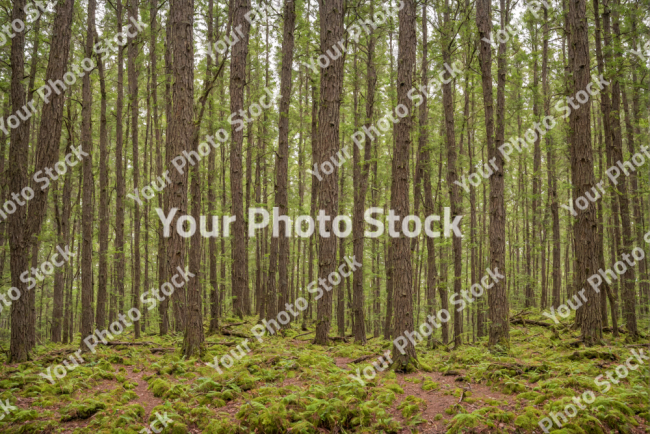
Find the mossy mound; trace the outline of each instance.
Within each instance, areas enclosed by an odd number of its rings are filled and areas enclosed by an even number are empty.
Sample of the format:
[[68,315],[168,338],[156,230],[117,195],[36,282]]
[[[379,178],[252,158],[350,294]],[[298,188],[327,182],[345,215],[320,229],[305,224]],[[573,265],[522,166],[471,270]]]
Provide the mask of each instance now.
[[62,422],[79,419],[88,419],[96,413],[106,408],[106,404],[96,400],[88,399],[78,403],[73,403],[61,410],[61,420]]

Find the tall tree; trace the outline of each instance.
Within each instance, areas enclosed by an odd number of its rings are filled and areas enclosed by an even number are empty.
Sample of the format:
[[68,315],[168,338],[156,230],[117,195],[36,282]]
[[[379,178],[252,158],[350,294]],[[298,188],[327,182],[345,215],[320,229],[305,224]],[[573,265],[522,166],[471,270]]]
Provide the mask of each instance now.
[[[93,297],[93,266],[92,262],[93,242],[93,199],[94,185],[92,173],[92,94],[90,72],[83,76],[82,91],[83,104],[82,109],[81,144],[82,150],[89,155],[83,159],[83,191],[82,214],[82,233],[83,237],[82,250],[82,308],[80,347],[84,353],[90,350],[83,342],[85,338],[93,333],[93,326],[94,322],[92,301]],[[88,9],[85,54],[87,58],[91,58],[95,29],[95,18],[96,0],[88,0]]]
[[[416,37],[416,12],[414,0],[404,0],[404,5],[399,12],[399,39],[398,43],[397,96],[398,104],[396,111],[402,118],[395,126],[395,141],[393,157],[391,196],[391,207],[395,214],[403,219],[409,214],[409,157],[411,142],[412,119],[411,114],[413,103],[407,94],[413,86],[413,70],[415,65]],[[392,240],[390,253],[392,257],[394,293],[394,336],[400,336],[405,332],[411,332],[414,328],[412,275],[410,243],[406,236],[401,235]],[[405,349],[400,352],[394,344],[392,352],[395,370],[402,372],[409,370],[408,366],[417,360],[414,344],[409,340]],[[402,110],[406,110],[406,116],[401,116]]]
[[[372,139],[366,134],[363,160],[358,146],[354,146],[353,153],[354,170],[353,168],[354,192],[353,225],[353,253],[355,260],[362,265],[354,270],[353,279],[353,305],[352,309],[354,318],[353,334],[356,342],[362,345],[366,344],[365,318],[364,311],[365,306],[364,281],[364,225],[363,217],[368,186],[368,181],[372,151]],[[366,64],[366,115],[365,128],[371,128],[374,114],[375,90],[377,81],[374,56],[376,39],[374,28],[370,27],[370,32],[368,36]],[[370,16],[374,15],[374,1],[370,0]]]
[[[329,65],[321,69],[318,154],[318,165],[327,161],[339,151],[339,128],[340,102],[342,92],[344,57],[337,45],[343,38],[343,21],[344,15],[343,0],[333,0],[326,2],[319,2],[320,26],[320,48],[322,53],[336,53],[330,57]],[[333,225],[331,220],[325,224],[325,231],[331,235],[326,238],[319,230],[319,265],[318,276],[321,281],[326,281],[331,273],[335,273],[337,268],[336,259],[336,251],[337,241],[332,232]],[[337,214],[339,206],[338,187],[338,169],[335,164],[332,173],[323,177],[319,182],[319,198],[320,210],[332,218]],[[332,316],[332,291],[324,291],[323,296],[318,300],[317,309],[317,323],[314,344],[327,345]]]
[[[295,6],[295,0],[285,0],[283,18],[284,16],[282,50],[282,62],[280,80],[280,89],[281,95],[279,117],[279,134],[278,151],[276,157],[275,207],[278,207],[278,215],[288,215],[288,171],[289,149],[289,114],[292,86],[292,67],[294,51]],[[267,284],[267,291],[266,314],[268,318],[276,318],[279,309],[284,311],[284,304],[288,302],[288,280],[289,240],[284,229],[292,230],[289,222],[280,226],[279,234],[272,237]],[[276,285],[276,272],[279,276],[279,284],[280,292],[278,300]]]
[[[498,60],[497,113],[497,132],[494,138],[494,117],[491,67],[492,63],[491,44],[490,44],[492,28],[490,0],[476,0],[476,18],[480,41],[479,46],[479,61],[481,70],[488,158],[491,165],[494,159],[495,172],[490,178],[490,224],[489,229],[490,251],[490,269],[495,273],[505,273],[505,217],[504,194],[504,164],[502,155],[497,150],[504,140],[505,120],[506,45],[506,41],[499,43]],[[489,317],[490,321],[489,338],[489,347],[494,349],[498,345],[502,347],[509,347],[509,308],[506,296],[506,279],[500,279],[488,292]],[[505,0],[500,0],[501,21],[501,28],[506,28],[508,7]]]
[[[138,95],[138,75],[137,66],[138,38],[134,37],[130,41],[128,48],[128,74],[131,114],[131,131],[133,167],[133,184],[134,190],[139,190],[139,152],[138,129],[139,104]],[[135,204],[133,212],[133,247],[134,252],[133,283],[132,306],[139,311],[140,303],[139,295],[140,285],[141,270],[140,241],[140,209],[138,204]],[[129,15],[131,22],[138,22],[138,11],[137,0],[130,0],[129,5]],[[135,337],[137,340],[140,336],[140,321],[133,321]]]
[[[453,96],[452,80],[450,76],[442,85],[443,97],[444,119],[447,150],[447,172],[452,218],[462,214],[462,201],[459,190],[458,175],[456,167],[457,153],[455,135],[455,130]],[[453,42],[452,33],[453,29],[450,17],[450,9],[449,0],[445,0],[443,15],[443,31],[442,52],[443,62],[447,65],[451,65],[451,51]],[[462,243],[460,237],[454,235],[452,243],[454,258],[454,294],[459,298],[462,282]],[[454,310],[454,343],[456,348],[461,345],[462,321],[462,311]]]
[[[12,287],[16,287],[22,295],[18,300],[12,303],[11,320],[11,334],[9,360],[13,362],[23,362],[29,358],[27,332],[28,308],[29,300],[27,286],[19,277],[27,269],[29,246],[34,242],[32,238],[39,232],[46,210],[48,189],[36,188],[28,210],[24,207],[19,207],[8,219],[8,228],[11,258],[10,262]],[[59,89],[59,93],[52,93],[50,102],[43,107],[35,157],[35,172],[53,166],[59,154],[59,148],[65,95]],[[53,27],[56,31],[52,34],[48,64],[44,81],[62,81],[68,62],[74,0],[67,0],[63,3],[57,3]],[[27,123],[20,123],[16,129],[12,129],[9,159],[12,163],[8,174],[10,191],[19,192],[28,187],[27,168],[28,140]],[[24,32],[19,32],[12,42],[11,56],[12,72],[11,95],[13,112],[20,110],[28,110],[25,105],[25,92],[21,81],[24,74]],[[25,21],[24,0],[16,0],[12,14],[13,20]]]
[[[574,198],[580,197],[596,186],[593,169],[593,154],[591,145],[590,104],[583,104],[571,113],[570,122],[573,135],[571,162]],[[575,264],[576,281],[583,287],[588,287],[587,278],[598,270],[599,254],[597,227],[596,205],[591,202],[585,210],[579,210],[574,229],[575,239],[576,265]],[[577,92],[586,88],[590,82],[588,28],[586,14],[586,0],[569,0],[570,43],[573,48],[570,64],[573,75],[573,91]],[[583,306],[582,327],[582,341],[588,346],[598,343],[602,336],[602,323],[599,297],[588,297]]]
[[[232,122],[232,132],[230,156],[230,174],[232,206],[232,213],[235,218],[233,225],[232,252],[233,264],[237,264],[231,268],[233,300],[233,308],[236,315],[242,318],[244,313],[243,298],[248,285],[247,274],[244,264],[247,253],[246,246],[246,231],[243,204],[243,164],[242,160],[243,128],[239,122]],[[232,27],[241,32],[242,39],[232,47],[232,53],[230,75],[230,110],[233,115],[233,120],[241,120],[241,112],[244,108],[244,87],[246,83],[246,65],[247,61],[250,27],[250,23],[245,16],[250,11],[250,0],[232,0]]]
[[[610,48],[613,52],[609,57],[611,64],[607,66],[611,73],[611,102],[610,123],[612,164],[624,162],[623,153],[621,122],[620,114],[621,110],[621,73],[620,56],[613,54],[620,52],[620,36],[619,13],[620,3],[614,0],[612,14],[612,26],[614,41]],[[618,255],[620,259],[630,255],[635,241],[633,236],[627,182],[627,177],[620,177],[614,187],[619,203],[622,227],[622,241],[618,247]],[[636,297],[635,293],[636,275],[634,267],[629,267],[623,277],[623,313],[630,338],[635,341],[638,337],[635,307],[636,309]],[[609,16],[605,16],[605,31],[609,34]],[[605,8],[609,9],[609,4],[605,4]]]
[[[100,86],[101,103],[100,114],[100,137],[99,176],[100,180],[99,213],[99,256],[98,285],[96,311],[96,325],[99,330],[104,330],[106,325],[106,310],[108,275],[108,241],[110,216],[108,211],[109,207],[108,178],[108,153],[107,104],[107,96],[106,81],[103,61],[101,53],[96,53]],[[96,29],[95,30],[95,39],[98,40]]]
[[[116,113],[116,141],[115,162],[116,184],[116,193],[115,250],[114,261],[116,274],[115,289],[117,293],[117,307],[118,313],[124,313],[124,280],[125,278],[124,225],[125,220],[124,209],[125,185],[123,163],[124,156],[123,155],[123,107],[124,103],[123,88],[123,72],[124,55],[122,49],[117,49],[117,90]],[[118,33],[122,33],[122,23],[123,17],[122,4],[122,0],[116,0],[117,28]]]
[[[219,301],[218,292],[216,241],[215,237],[210,237],[209,241],[209,278],[211,291],[210,292],[210,315],[209,332],[215,332],[218,330],[219,318],[219,312],[218,305]],[[208,164],[208,191],[207,195],[208,203],[208,209],[216,211],[215,172],[216,150],[210,153]],[[208,45],[211,47],[214,39],[214,4],[213,0],[208,0],[207,27],[207,33]],[[214,112],[214,100],[210,97],[209,104],[209,111],[210,123],[214,124],[213,116]],[[212,69],[212,56],[208,56],[206,60],[206,74]],[[214,128],[212,128],[210,133],[214,133]],[[217,30],[218,28],[218,19],[217,21]]]

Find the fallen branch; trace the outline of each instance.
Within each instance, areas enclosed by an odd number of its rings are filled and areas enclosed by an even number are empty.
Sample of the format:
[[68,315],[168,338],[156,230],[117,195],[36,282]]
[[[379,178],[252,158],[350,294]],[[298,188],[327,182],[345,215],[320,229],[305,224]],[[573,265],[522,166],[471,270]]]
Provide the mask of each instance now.
[[152,345],[156,345],[152,342],[116,342],[108,341],[106,345],[111,346],[116,346],[120,345],[125,346],[139,346]]
[[553,324],[545,322],[532,320],[526,320],[522,318],[511,318],[510,321],[511,324],[520,324],[525,326],[526,325],[530,324],[545,327],[549,327],[549,328],[553,327]]
[[152,354],[158,353],[161,352],[171,352],[176,351],[176,348],[151,348],[150,350]]
[[229,336],[234,336],[249,339],[253,339],[253,338],[242,333],[231,331],[225,329],[221,329],[220,331],[222,335]]
[[335,341],[342,341],[346,343],[348,343],[348,342],[347,338],[343,337],[329,337],[330,340]]
[[236,345],[236,343],[234,342],[212,342],[208,343],[205,343],[206,346],[215,345],[232,346]]
[[247,321],[243,321],[245,322],[233,323],[228,323],[223,326],[225,327],[232,327],[245,324],[251,324]]
[[578,339],[578,340],[570,342],[563,344],[563,345],[571,347],[576,347],[576,348],[580,346],[583,342],[583,340],[582,339]]
[[315,333],[313,331],[309,331],[307,332],[293,337],[293,339],[295,339],[299,337],[304,336],[311,333]]
[[350,362],[347,363],[349,364],[353,364],[357,363],[370,359],[374,357],[380,357],[382,356],[371,355],[367,355],[356,359]]
[[488,369],[493,366],[502,367],[509,369],[516,370],[517,374],[521,375],[525,372],[523,370],[519,368],[519,366],[515,364],[497,363],[491,363],[488,367]]
[[587,350],[580,352],[576,351],[569,356],[568,357],[569,359],[574,361],[584,359],[598,359],[616,361],[620,359],[616,354],[594,350]]

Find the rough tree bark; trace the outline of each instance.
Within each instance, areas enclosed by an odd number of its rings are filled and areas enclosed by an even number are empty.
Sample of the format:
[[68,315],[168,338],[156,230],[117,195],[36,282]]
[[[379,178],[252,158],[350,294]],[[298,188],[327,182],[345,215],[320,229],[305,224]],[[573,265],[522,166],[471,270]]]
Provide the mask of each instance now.
[[[489,227],[490,251],[490,269],[494,272],[505,272],[505,222],[503,157],[497,150],[504,140],[505,118],[506,45],[505,41],[499,44],[498,59],[497,110],[497,135],[493,137],[494,125],[491,66],[492,62],[491,45],[485,41],[490,39],[492,29],[491,16],[491,6],[489,0],[477,0],[477,25],[480,39],[479,61],[481,70],[488,154],[488,160],[496,166],[495,172],[490,178],[490,223]],[[490,321],[489,338],[488,346],[493,349],[498,345],[505,348],[509,348],[509,309],[506,294],[506,280],[502,279],[494,285],[488,293],[489,317]],[[501,20],[501,29],[507,22],[507,8],[505,0],[500,0]]]
[[[414,0],[404,0],[404,5],[399,12],[399,35],[398,48],[397,91],[398,105],[396,109],[398,114],[405,107],[407,115],[403,117],[399,123],[395,124],[395,145],[394,149],[391,194],[391,206],[395,214],[403,218],[409,214],[409,157],[411,142],[412,119],[410,115],[413,104],[407,93],[412,87],[416,53],[416,12]],[[393,270],[394,300],[394,323],[393,332],[394,336],[400,336],[405,332],[413,331],[414,323],[412,302],[413,297],[410,239],[401,235],[392,240],[391,250]],[[400,351],[393,345],[393,365],[395,370],[401,372],[407,371],[410,365],[418,362],[414,344],[409,340],[406,348]]]
[[[451,206],[451,218],[462,214],[462,201],[457,181],[458,175],[456,167],[457,153],[456,147],[454,113],[452,80],[450,76],[442,86],[445,130],[447,150],[447,170],[450,202]],[[460,297],[462,273],[462,241],[460,237],[454,235],[452,242],[454,257],[454,293],[456,297]],[[447,65],[451,65],[451,35],[452,31],[450,18],[449,1],[446,0],[443,15],[444,36],[442,46],[442,52],[443,62]],[[462,327],[462,311],[454,310],[454,347],[458,348],[462,343],[461,337]]]
[[[278,215],[288,215],[288,171],[289,149],[289,113],[292,85],[292,67],[294,51],[295,7],[295,0],[285,0],[283,18],[282,63],[280,79],[280,89],[281,95],[279,117],[279,133],[278,152],[276,158],[275,207],[279,208]],[[279,226],[279,234],[271,237],[271,247],[269,263],[269,271],[267,279],[267,291],[266,308],[267,318],[276,318],[279,309],[284,311],[284,303],[288,302],[288,280],[289,240],[284,229],[291,230],[291,226],[288,222]],[[279,295],[276,287],[276,273],[279,278]]]
[[[363,159],[362,161],[359,146],[354,146],[353,153],[353,160],[354,164],[353,175],[355,186],[354,192],[353,227],[353,254],[357,262],[363,264],[353,272],[353,302],[352,311],[354,318],[353,333],[356,343],[366,345],[365,315],[364,317],[365,300],[363,284],[364,280],[364,245],[365,241],[364,232],[364,219],[363,219],[372,151],[372,139],[366,134]],[[367,50],[366,73],[367,86],[366,93],[366,118],[365,127],[370,128],[373,122],[375,89],[377,81],[377,76],[374,63],[375,40],[374,29],[370,27]],[[370,1],[370,14],[373,15],[374,9],[374,2]]]
[[[99,330],[104,330],[106,325],[106,309],[108,274],[108,243],[110,216],[109,212],[108,175],[108,153],[107,106],[107,95],[104,65],[101,54],[97,53],[96,58],[100,83],[101,106],[100,109],[100,137],[99,176],[100,180],[99,215],[99,259],[97,299],[95,323]],[[94,28],[95,40],[99,39]]]
[[[572,112],[570,117],[571,129],[574,133],[571,160],[574,197],[580,197],[596,186],[593,169],[593,154],[591,146],[590,104],[584,104]],[[583,287],[588,287],[587,278],[598,270],[599,258],[596,207],[591,201],[586,209],[578,211],[575,224],[576,280]],[[569,0],[569,20],[571,31],[571,44],[573,48],[570,64],[573,74],[573,88],[575,92],[586,89],[590,82],[589,59],[588,28],[586,14],[586,0]],[[602,323],[599,297],[589,296],[583,306],[583,312],[581,325],[583,342],[588,346],[599,342],[602,337]]]
[[[83,78],[82,89],[82,97],[83,101],[82,110],[81,141],[82,150],[90,156],[85,157],[82,164],[83,176],[82,228],[82,268],[81,272],[82,282],[81,293],[82,309],[80,347],[84,353],[91,350],[82,341],[93,332],[93,309],[92,305],[93,293],[93,266],[92,262],[93,242],[93,197],[94,185],[92,173],[92,93],[90,77],[90,73],[86,73]],[[88,0],[88,10],[85,54],[87,58],[91,58],[94,36],[96,0]]]
[[[20,208],[8,218],[8,228],[11,258],[10,262],[12,286],[18,288],[22,296],[12,304],[11,319],[11,335],[9,361],[15,363],[29,360],[27,333],[28,306],[29,300],[25,283],[20,280],[20,275],[27,270],[27,257],[32,239],[39,231],[45,215],[48,189],[43,190],[36,188],[28,210],[26,206]],[[65,95],[59,89],[59,93],[53,92],[49,103],[43,106],[35,160],[35,172],[54,165],[58,155]],[[74,0],[68,0],[57,4],[53,27],[58,30],[53,33],[50,44],[50,53],[45,80],[62,81],[68,61]],[[12,130],[9,158],[12,163],[8,171],[9,191],[19,192],[28,186],[27,169],[28,137],[27,123],[20,123],[18,127]],[[12,75],[11,88],[12,112],[15,113],[25,106],[25,92],[21,81],[24,74],[24,57],[25,33],[20,31],[12,41],[11,55]],[[24,0],[16,0],[12,14],[12,21],[17,19],[25,21]]]
[[[138,190],[139,186],[139,154],[138,131],[139,102],[138,99],[138,73],[136,64],[138,51],[137,43],[138,39],[137,36],[130,40],[128,47],[128,74],[131,114],[131,131],[133,167],[132,173],[134,190]],[[140,301],[139,296],[141,272],[140,237],[140,211],[139,204],[135,204],[133,214],[133,246],[134,254],[132,307],[140,311]],[[138,13],[137,0],[130,0],[128,14],[132,22],[138,22]],[[136,339],[140,338],[140,321],[133,321],[135,337]]]
[[[326,2],[319,2],[320,26],[320,46],[322,52],[337,53],[328,66],[321,70],[319,125],[319,145],[318,160],[319,164],[329,160],[339,149],[339,119],[343,77],[344,56],[337,45],[343,38],[343,19],[344,15],[343,0],[333,0]],[[331,235],[326,238],[319,234],[319,265],[318,276],[322,281],[326,281],[331,273],[337,272],[336,251],[337,242],[336,238],[332,233],[332,224],[331,219],[325,226],[325,230]],[[338,168],[334,165],[332,173],[323,177],[319,184],[319,197],[320,211],[333,218],[338,210]],[[314,344],[327,345],[332,315],[332,291],[324,291],[323,296],[318,300],[316,333]]]
[[[620,114],[621,110],[621,75],[620,70],[621,66],[618,62],[619,56],[610,55],[609,59],[611,62],[608,69],[611,69],[611,93],[610,132],[612,136],[611,145],[612,163],[617,164],[622,164],[624,160],[623,155],[622,135]],[[632,230],[632,225],[626,176],[622,176],[617,179],[618,183],[613,186],[619,203],[622,227],[622,241],[618,247],[618,254],[619,258],[629,257],[634,246],[634,238]],[[630,266],[622,277],[624,316],[629,338],[634,341],[638,338],[636,314],[636,296],[635,292],[636,274],[634,267]],[[612,13],[612,27],[614,38],[612,45],[615,53],[620,52],[620,34],[618,9],[620,5],[618,1],[614,1]],[[604,7],[609,8],[608,4]]]
[[[233,262],[231,269],[233,300],[233,310],[238,317],[243,318],[243,296],[247,286],[247,270],[245,269],[246,241],[247,236],[243,206],[243,166],[242,161],[243,127],[237,122],[232,122],[232,130],[230,162],[232,213],[236,219],[233,224],[232,252]],[[241,31],[241,40],[232,46],[232,55],[230,75],[230,110],[233,116],[233,120],[241,120],[239,112],[244,109],[244,88],[246,81],[246,67],[250,28],[250,22],[244,17],[250,9],[250,0],[232,0],[232,27]]]
[[[172,36],[171,41],[171,48],[173,59],[172,66],[172,116],[170,120],[170,127],[171,155],[167,155],[168,161],[183,152],[191,150],[194,130],[194,122],[193,45],[193,0],[175,0],[170,3],[170,15]],[[186,171],[170,170],[172,182],[167,188],[171,191],[169,203],[169,209],[178,208],[177,216],[187,214],[187,199],[188,175]],[[169,264],[168,268],[170,275],[176,272],[177,268],[185,269],[185,244],[184,240],[177,231],[172,231],[167,252]],[[186,303],[186,292],[178,288],[174,291],[175,329],[186,332],[183,347],[183,353],[188,354],[186,323],[187,318]],[[194,348],[191,344],[189,354],[193,354]]]

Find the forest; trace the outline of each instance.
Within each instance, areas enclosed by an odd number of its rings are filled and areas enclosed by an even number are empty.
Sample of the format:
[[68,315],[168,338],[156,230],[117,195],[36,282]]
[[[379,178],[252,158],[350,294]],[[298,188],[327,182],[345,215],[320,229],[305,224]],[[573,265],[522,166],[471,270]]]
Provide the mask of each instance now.
[[297,433],[478,433],[633,434],[650,432],[650,207],[650,3],[645,0],[0,0],[0,433],[184,434]]

